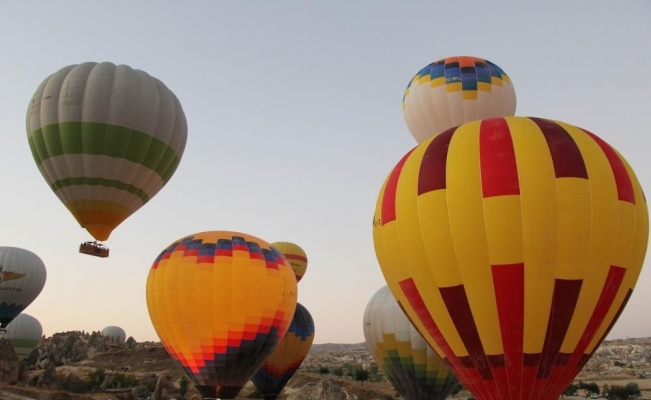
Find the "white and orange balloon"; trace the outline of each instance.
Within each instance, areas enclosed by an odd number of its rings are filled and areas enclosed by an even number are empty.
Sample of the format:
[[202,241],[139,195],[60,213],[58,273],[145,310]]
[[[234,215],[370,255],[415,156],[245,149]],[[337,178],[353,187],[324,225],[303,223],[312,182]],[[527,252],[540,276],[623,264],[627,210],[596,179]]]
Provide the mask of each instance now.
[[482,58],[467,56],[445,57],[426,66],[413,77],[405,91],[403,98],[403,113],[404,119],[413,137],[419,143],[448,129],[471,121],[492,117],[514,116],[516,107],[516,97],[513,84],[510,78],[499,66]]

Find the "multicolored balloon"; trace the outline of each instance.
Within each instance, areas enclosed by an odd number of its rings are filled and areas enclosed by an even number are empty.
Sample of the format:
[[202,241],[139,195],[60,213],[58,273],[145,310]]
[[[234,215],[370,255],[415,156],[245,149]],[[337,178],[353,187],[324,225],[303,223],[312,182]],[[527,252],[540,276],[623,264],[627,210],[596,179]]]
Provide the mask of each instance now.
[[314,338],[315,328],[312,317],[306,308],[297,302],[296,310],[290,326],[285,336],[271,355],[253,377],[252,380],[257,389],[265,400],[275,400],[298,369],[310,350]]
[[19,359],[22,360],[28,356],[38,345],[43,335],[43,331],[42,326],[37,319],[27,314],[23,313],[15,318],[12,322],[7,325],[7,332],[4,338],[8,340],[12,345]]
[[464,124],[422,143],[403,157],[386,179],[378,198],[373,231],[376,254],[389,288],[420,332],[437,353],[446,358],[456,376],[479,400],[504,399],[550,400],[558,398],[607,335],[629,299],[642,268],[648,241],[648,210],[643,191],[631,167],[621,155],[598,136],[570,124],[538,118],[510,117],[487,119]]
[[21,248],[11,247],[0,247],[0,330],[4,330],[10,322],[32,303],[41,292],[45,284],[47,275],[45,266],[42,260],[35,254],[30,251]]
[[364,311],[363,326],[364,335],[368,348],[377,364],[400,395],[407,400],[444,400],[458,386],[459,382],[449,369],[413,326],[391,293],[388,286],[384,286],[373,295]]
[[77,65],[71,65],[61,69],[44,80],[34,94],[27,111],[27,136],[33,157],[46,182],[77,220],[96,240],[105,241],[115,228],[157,194],[173,175],[183,155],[187,136],[187,122],[179,100],[161,81],[140,70],[135,70],[128,66],[106,62],[100,63],[88,62]]
[[301,280],[305,273],[308,265],[308,260],[305,251],[301,247],[296,244],[289,242],[273,242],[271,244],[284,254],[290,263],[295,273],[296,279],[298,283]]
[[233,399],[273,352],[287,332],[296,308],[297,286],[293,270],[282,253],[268,243],[256,237],[242,233],[222,231],[211,231],[189,235],[174,242],[157,257],[149,272],[146,294],[149,314],[159,338],[170,355],[188,374],[204,398]]
[[509,77],[500,67],[485,59],[467,56],[460,56],[441,59],[430,64],[422,69],[412,78],[403,96],[403,113],[404,119],[413,137],[419,143],[448,129],[471,121],[494,117],[514,116],[516,108],[516,97],[513,85]]
[[110,338],[115,344],[121,345],[125,343],[126,339],[126,332],[121,327],[115,326],[108,326],[101,330],[102,336]]

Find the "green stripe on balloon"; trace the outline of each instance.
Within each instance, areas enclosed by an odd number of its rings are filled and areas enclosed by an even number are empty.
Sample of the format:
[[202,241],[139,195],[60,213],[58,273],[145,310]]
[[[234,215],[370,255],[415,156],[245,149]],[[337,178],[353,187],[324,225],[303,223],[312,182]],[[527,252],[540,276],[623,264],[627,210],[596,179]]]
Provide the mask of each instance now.
[[57,181],[50,185],[51,189],[56,193],[59,189],[71,186],[79,186],[83,185],[111,187],[126,191],[140,198],[143,202],[143,204],[149,201],[149,195],[141,189],[129,184],[116,180],[112,180],[101,178],[76,177],[74,178],[68,178]]
[[20,348],[26,348],[31,350],[39,344],[40,340],[24,339],[12,339],[14,338],[10,339],[9,340],[15,349]]
[[34,159],[39,166],[49,158],[66,154],[104,155],[124,159],[144,166],[154,171],[162,178],[165,183],[169,180],[180,162],[175,150],[160,140],[142,132],[119,126],[101,123],[89,122],[63,122],[45,126],[32,132],[28,140]]

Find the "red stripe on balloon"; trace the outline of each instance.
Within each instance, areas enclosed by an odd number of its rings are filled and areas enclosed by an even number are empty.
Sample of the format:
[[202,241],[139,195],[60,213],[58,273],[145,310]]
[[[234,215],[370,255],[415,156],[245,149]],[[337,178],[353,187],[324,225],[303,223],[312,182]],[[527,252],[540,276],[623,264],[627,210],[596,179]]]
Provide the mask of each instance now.
[[578,146],[569,133],[558,124],[549,120],[532,117],[530,119],[536,124],[541,131],[547,143],[554,167],[556,178],[572,177],[588,179],[587,171],[583,157]]
[[506,195],[518,195],[520,192],[517,167],[512,138],[507,122],[504,118],[491,118],[482,120],[480,128],[480,150],[479,148],[482,187],[483,198]]
[[307,257],[295,254],[284,254],[287,259],[290,260],[296,260],[304,262],[307,262]]
[[[569,361],[569,366],[575,369],[580,363],[586,349],[601,325],[604,319],[611,308],[614,300],[620,288],[626,273],[627,269],[611,265],[599,298],[586,327]],[[617,318],[615,318],[610,326],[615,322]],[[622,308],[619,309],[618,314],[621,312]]]
[[452,128],[435,137],[429,144],[423,155],[421,162],[418,179],[418,195],[446,188],[446,168],[449,145],[456,128]]
[[449,346],[429,312],[412,278],[409,278],[399,282],[401,289],[407,300],[426,330],[440,347],[447,362],[451,365],[451,369],[459,379],[468,384],[467,388],[481,398],[490,398],[490,394],[487,390],[486,385],[482,378],[472,363],[464,365],[465,357],[459,359]]
[[[515,264],[493,265],[492,270],[493,282],[496,299],[507,373],[509,377],[510,384],[508,386],[511,399],[521,399],[522,381],[523,347],[524,327],[524,262]],[[507,398],[503,394],[501,398]]]
[[475,368],[477,369],[484,380],[489,380],[493,379],[492,373],[478,333],[463,284],[451,287],[439,288],[442,297],[451,318]]
[[444,353],[445,357],[449,359],[452,364],[456,366],[461,366],[459,360],[449,346],[429,312],[412,278],[407,279],[399,282],[402,291],[420,321],[424,326],[425,330],[433,337],[436,343],[440,346]]
[[561,345],[564,339],[573,316],[582,285],[582,280],[576,280],[556,279],[555,283],[550,313],[548,321],[544,345],[537,374],[537,378],[544,379],[548,377],[559,353]]
[[381,210],[381,224],[382,226],[396,219],[396,210],[395,206],[397,186],[402,169],[406,161],[413,150],[412,149],[401,159],[391,172],[387,181],[383,195]]
[[612,169],[618,193],[618,200],[629,202],[635,205],[635,198],[633,186],[629,175],[623,162],[611,146],[605,142],[601,138],[584,129],[582,130],[587,134],[597,143],[604,153],[608,160]]

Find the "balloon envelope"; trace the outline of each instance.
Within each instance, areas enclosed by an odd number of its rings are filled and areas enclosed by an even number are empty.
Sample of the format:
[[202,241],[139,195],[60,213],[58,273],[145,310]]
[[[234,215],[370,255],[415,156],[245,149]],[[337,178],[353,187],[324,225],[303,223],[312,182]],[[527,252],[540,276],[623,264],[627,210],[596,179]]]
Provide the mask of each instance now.
[[301,247],[296,244],[289,242],[273,242],[272,245],[282,252],[288,260],[295,273],[296,279],[298,283],[301,280],[305,273],[308,265],[308,260],[305,251]]
[[297,286],[294,274],[287,260],[277,249],[261,239],[243,233],[220,231],[213,231],[194,234],[177,240],[160,253],[150,269],[146,290],[148,310],[155,330],[169,354],[189,375],[204,398],[233,399],[270,355],[287,332],[296,308]]
[[176,170],[184,151],[187,135],[187,123],[179,100],[161,81],[126,65],[89,62],[77,65],[71,65],[61,69],[44,80],[34,94],[27,111],[27,136],[32,155],[45,181],[82,226],[97,240],[104,241],[119,224],[150,200],[169,180]]
[[35,318],[27,314],[23,313],[15,318],[7,327],[7,334],[3,337],[10,342],[14,348],[20,361],[29,355],[33,349],[37,347],[43,335],[43,330],[39,321]]
[[40,293],[45,285],[46,277],[46,269],[44,264],[38,256],[30,251],[21,248],[11,247],[0,247],[0,328],[4,328],[26,308],[31,304]]
[[427,139],[448,129],[467,122],[492,117],[514,116],[516,106],[516,98],[513,85],[508,75],[497,65],[487,60],[469,56],[460,56],[441,59],[430,64],[419,71],[411,80],[403,96],[403,117],[413,137],[420,143]]
[[117,326],[109,326],[102,329],[102,335],[106,337],[110,337],[113,342],[120,345],[124,344],[126,340],[126,335],[125,331],[121,328]]
[[644,195],[634,172],[621,155],[596,135],[565,123],[537,118],[509,117],[470,122],[419,144],[400,161],[387,178],[378,199],[374,223],[374,241],[377,258],[390,289],[429,344],[447,360],[456,376],[478,399],[544,400],[557,398],[577,374],[612,327],[630,297],[643,264],[648,238],[648,211]]
[[253,382],[260,393],[265,400],[275,400],[282,390],[298,369],[310,350],[314,338],[315,328],[312,317],[305,307],[298,303],[290,327],[282,340],[278,346],[265,362],[252,379]]
[[401,396],[408,400],[444,400],[458,386],[459,382],[442,360],[425,341],[408,319],[391,293],[388,286],[384,286],[373,295],[366,307],[363,319],[363,326],[364,336],[368,347],[375,361],[391,383]]

